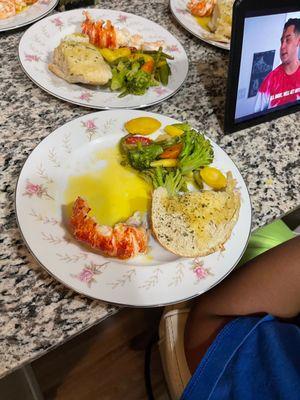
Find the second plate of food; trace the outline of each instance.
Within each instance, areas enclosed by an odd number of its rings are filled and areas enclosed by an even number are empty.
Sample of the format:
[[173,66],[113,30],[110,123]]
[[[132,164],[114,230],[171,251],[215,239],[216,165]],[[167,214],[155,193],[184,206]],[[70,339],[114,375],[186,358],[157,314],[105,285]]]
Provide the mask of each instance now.
[[235,267],[245,250],[251,229],[251,204],[245,183],[235,164],[220,147],[187,124],[162,115],[133,110],[115,110],[95,113],[77,119],[64,125],[45,138],[33,151],[24,165],[18,181],[16,193],[16,212],[19,226],[28,247],[37,260],[57,279],[78,292],[94,298],[117,304],[146,307],[174,303],[193,297],[206,291],[219,282]]
[[139,108],[158,103],[168,98],[178,91],[186,78],[188,70],[188,61],[185,51],[177,39],[166,30],[157,24],[144,18],[127,13],[109,10],[97,9],[89,9],[87,13],[83,10],[74,10],[61,13],[44,19],[34,25],[25,32],[19,44],[19,58],[22,66],[27,75],[39,86],[51,94],[63,100],[83,106],[100,109],[119,108]]
[[234,1],[235,0],[170,0],[170,8],[172,13],[179,23],[188,31],[200,39],[214,46],[228,50],[230,49],[230,43],[232,19],[232,9]]
[[59,0],[0,0],[0,32],[16,29],[32,23],[40,19],[51,12],[56,6]]

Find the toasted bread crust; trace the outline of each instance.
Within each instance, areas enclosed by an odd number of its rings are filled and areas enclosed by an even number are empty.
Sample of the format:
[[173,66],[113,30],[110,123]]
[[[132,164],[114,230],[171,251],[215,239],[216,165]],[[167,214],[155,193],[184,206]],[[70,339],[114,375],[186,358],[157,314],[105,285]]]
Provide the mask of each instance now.
[[[154,191],[152,199],[152,211],[151,216],[152,232],[160,244],[167,250],[179,256],[190,257],[206,256],[214,252],[222,250],[225,243],[230,237],[239,215],[240,203],[240,195],[235,189],[235,183],[232,177],[229,173],[226,191],[220,192],[209,191],[189,193],[180,195],[175,199],[169,197],[165,188],[159,188]],[[199,206],[205,204],[205,211],[199,210]],[[194,203],[198,208],[193,209]],[[191,215],[196,217],[191,220]]]

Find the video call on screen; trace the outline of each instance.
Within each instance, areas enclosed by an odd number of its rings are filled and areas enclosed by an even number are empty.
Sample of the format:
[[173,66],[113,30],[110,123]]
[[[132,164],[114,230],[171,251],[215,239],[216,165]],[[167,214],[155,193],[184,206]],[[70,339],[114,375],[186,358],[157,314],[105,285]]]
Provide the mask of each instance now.
[[300,102],[300,11],[296,12],[250,17],[245,19],[243,41],[237,95],[235,115],[235,121],[238,122],[248,120],[257,116],[265,114],[281,108],[286,108]]

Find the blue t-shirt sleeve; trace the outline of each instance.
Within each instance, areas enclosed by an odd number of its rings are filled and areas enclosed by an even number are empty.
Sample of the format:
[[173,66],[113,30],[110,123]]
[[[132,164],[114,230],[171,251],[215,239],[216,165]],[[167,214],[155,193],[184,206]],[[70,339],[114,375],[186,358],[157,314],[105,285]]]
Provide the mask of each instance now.
[[297,325],[280,321],[268,314],[264,317],[242,317],[229,322],[221,331],[206,353],[183,393],[181,400],[223,400],[227,399],[234,400],[300,400],[300,330]]

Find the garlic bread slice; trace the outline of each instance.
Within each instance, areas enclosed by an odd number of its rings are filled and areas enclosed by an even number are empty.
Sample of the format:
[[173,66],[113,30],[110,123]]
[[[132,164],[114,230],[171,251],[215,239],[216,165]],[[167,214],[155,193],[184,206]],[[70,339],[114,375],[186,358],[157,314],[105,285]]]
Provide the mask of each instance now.
[[232,173],[227,173],[227,186],[225,190],[219,191],[207,190],[199,192],[188,192],[174,196],[170,196],[165,188],[159,187],[154,191],[152,199],[151,219],[153,232],[159,243],[167,250],[177,255],[185,257],[192,257],[205,256],[219,250],[222,250],[224,244],[229,238],[236,222],[238,218],[240,206],[240,194],[235,188],[235,182],[232,177]]

